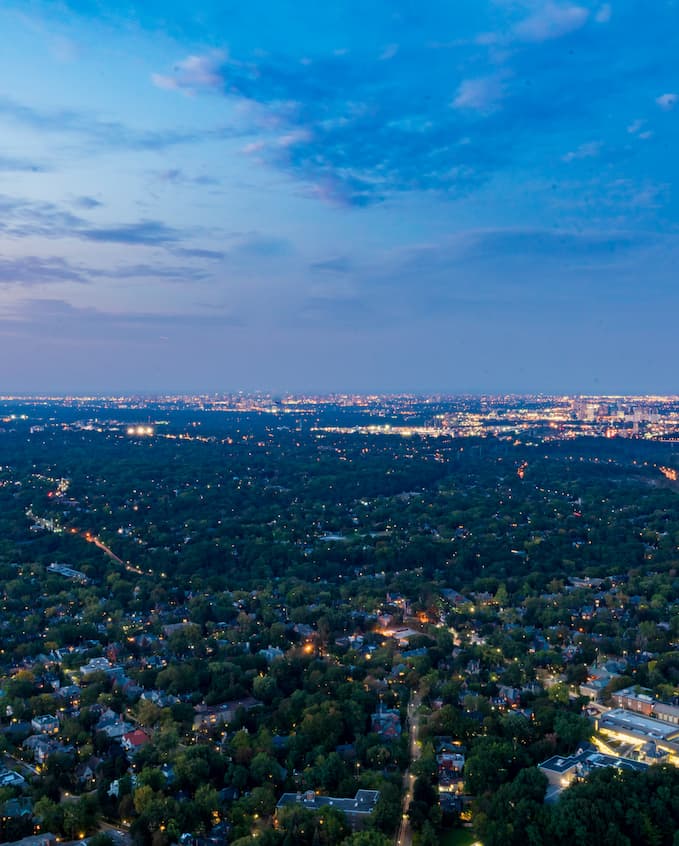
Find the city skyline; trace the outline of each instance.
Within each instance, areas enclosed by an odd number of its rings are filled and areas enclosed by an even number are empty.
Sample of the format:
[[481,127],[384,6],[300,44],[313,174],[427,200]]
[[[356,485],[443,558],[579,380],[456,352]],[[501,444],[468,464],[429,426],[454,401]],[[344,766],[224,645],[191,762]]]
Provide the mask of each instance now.
[[676,157],[679,74],[675,68],[677,7],[669,0],[644,10],[630,0],[603,2],[532,0],[415,4],[216,3],[165,3],[17,2],[9,0],[0,12],[3,33],[0,168],[0,349],[3,393],[205,392],[243,389],[282,392],[675,393],[677,224]]

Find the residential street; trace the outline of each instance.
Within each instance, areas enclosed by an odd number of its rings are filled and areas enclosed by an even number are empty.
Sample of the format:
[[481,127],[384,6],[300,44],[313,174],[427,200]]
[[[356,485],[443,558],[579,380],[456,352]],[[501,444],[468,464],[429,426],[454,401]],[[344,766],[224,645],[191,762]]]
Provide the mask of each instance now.
[[401,822],[396,837],[396,846],[412,846],[413,834],[411,825],[407,813],[408,809],[413,797],[413,788],[416,776],[412,773],[412,764],[420,757],[421,747],[419,741],[419,718],[418,711],[421,699],[418,694],[414,694],[408,705],[407,714],[407,723],[409,731],[410,765],[404,776],[404,790]]

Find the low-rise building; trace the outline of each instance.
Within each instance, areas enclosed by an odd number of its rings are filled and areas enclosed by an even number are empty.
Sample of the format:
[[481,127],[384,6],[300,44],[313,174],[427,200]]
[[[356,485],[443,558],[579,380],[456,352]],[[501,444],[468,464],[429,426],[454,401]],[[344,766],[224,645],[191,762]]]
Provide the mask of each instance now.
[[358,830],[367,822],[374,810],[380,797],[380,792],[376,790],[368,790],[360,789],[353,798],[342,798],[320,795],[312,790],[301,793],[286,793],[282,795],[276,806],[276,816],[284,808],[297,805],[301,806],[310,811],[318,811],[332,807],[344,813],[348,823],[353,830]]
[[124,734],[121,739],[121,744],[128,754],[132,756],[140,749],[147,745],[150,741],[149,735],[143,730],[138,728]]
[[627,710],[642,714],[645,716],[651,716],[653,710],[654,700],[650,690],[633,687],[629,687],[612,693],[612,700],[618,708],[623,708]]
[[616,692],[612,696],[614,703],[620,708],[642,714],[648,717],[654,717],[670,724],[679,725],[679,706],[658,701],[652,695],[650,690],[633,687],[629,687]]
[[4,844],[4,846],[56,846],[57,840],[56,836],[54,834],[47,832],[46,832],[26,837],[19,840]]
[[31,721],[31,726],[36,732],[46,734],[56,734],[59,729],[59,721],[57,717],[52,715],[43,715],[34,717]]
[[646,770],[648,765],[637,761],[622,757],[603,754],[591,748],[578,750],[574,756],[554,756],[538,765],[540,769],[547,778],[549,785],[546,798],[548,801],[557,798],[559,793],[566,788],[576,780],[585,778],[594,770],[600,768],[614,767],[621,770],[631,770],[639,772]]
[[261,705],[261,702],[251,697],[247,697],[240,700],[229,702],[214,706],[209,706],[202,704],[195,706],[194,711],[193,731],[206,730],[213,727],[230,723],[234,720],[239,709],[250,710]]
[[371,715],[371,731],[377,734],[383,740],[392,740],[400,737],[402,730],[400,714],[398,710],[394,709],[385,709],[381,702],[377,711]]

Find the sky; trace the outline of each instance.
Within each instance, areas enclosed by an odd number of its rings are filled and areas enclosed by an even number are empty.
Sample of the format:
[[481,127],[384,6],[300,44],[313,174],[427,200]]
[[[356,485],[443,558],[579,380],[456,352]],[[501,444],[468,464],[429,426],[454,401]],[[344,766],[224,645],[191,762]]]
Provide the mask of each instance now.
[[272,391],[282,392],[414,392],[679,393],[679,155],[679,2],[628,0],[247,0],[2,0],[0,15],[0,393],[31,393]]

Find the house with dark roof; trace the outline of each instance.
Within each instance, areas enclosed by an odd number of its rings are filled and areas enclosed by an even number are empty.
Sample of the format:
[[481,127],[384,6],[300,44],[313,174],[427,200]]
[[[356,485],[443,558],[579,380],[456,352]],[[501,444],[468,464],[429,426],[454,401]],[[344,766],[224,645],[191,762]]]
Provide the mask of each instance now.
[[78,765],[75,770],[75,777],[78,784],[84,787],[90,788],[95,785],[96,777],[96,772],[101,762],[100,759],[94,756],[90,756],[87,760]]
[[397,709],[386,709],[380,702],[377,712],[371,715],[371,731],[377,734],[383,740],[393,740],[399,738],[402,732],[400,714]]
[[57,840],[56,836],[48,831],[37,835],[33,835],[25,837],[20,840],[15,841],[5,844],[5,846],[56,846]]
[[194,712],[193,731],[206,730],[218,726],[232,722],[240,709],[248,711],[260,706],[262,703],[252,697],[246,697],[242,699],[213,706],[208,706],[204,704],[199,704],[194,707]]
[[31,799],[27,797],[19,797],[10,799],[3,804],[0,810],[0,818],[4,823],[5,821],[31,817],[33,805]]

